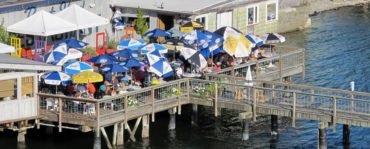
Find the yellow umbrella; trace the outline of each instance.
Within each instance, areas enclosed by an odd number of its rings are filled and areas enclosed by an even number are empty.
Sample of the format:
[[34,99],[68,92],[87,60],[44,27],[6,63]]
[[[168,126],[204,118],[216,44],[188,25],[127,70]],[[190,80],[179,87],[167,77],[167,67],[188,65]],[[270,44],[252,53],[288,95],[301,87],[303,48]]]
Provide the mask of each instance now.
[[189,22],[188,22],[181,26],[180,29],[181,32],[189,32],[195,29],[203,29],[204,27],[202,24],[195,21],[191,21]]
[[251,49],[253,45],[253,43],[252,43],[242,35],[241,34],[236,36],[234,35],[227,35],[227,36],[223,44],[224,44],[224,50],[230,55],[237,57],[246,57],[250,55]]
[[81,72],[73,76],[73,82],[76,83],[92,83],[99,82],[103,81],[103,76],[101,74],[94,72],[88,71],[85,71]]

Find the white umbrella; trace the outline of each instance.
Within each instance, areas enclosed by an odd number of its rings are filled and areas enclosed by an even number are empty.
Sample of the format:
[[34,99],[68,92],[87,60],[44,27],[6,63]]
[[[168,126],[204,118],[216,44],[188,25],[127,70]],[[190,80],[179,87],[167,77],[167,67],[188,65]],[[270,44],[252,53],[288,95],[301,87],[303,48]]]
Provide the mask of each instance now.
[[14,53],[15,52],[15,48],[12,46],[11,46],[4,44],[0,43],[0,53]]
[[253,86],[252,76],[250,68],[250,67],[249,65],[247,71],[244,85],[249,86]]

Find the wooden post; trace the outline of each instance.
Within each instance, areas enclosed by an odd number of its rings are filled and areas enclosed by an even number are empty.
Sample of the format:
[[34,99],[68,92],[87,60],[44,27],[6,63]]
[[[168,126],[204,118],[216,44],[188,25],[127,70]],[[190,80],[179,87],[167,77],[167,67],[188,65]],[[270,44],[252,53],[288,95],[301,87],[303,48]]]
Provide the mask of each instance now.
[[128,114],[128,96],[125,97],[124,106],[125,111],[124,116],[125,116],[124,119],[124,126],[125,124],[124,128],[127,129],[128,116],[127,112]]
[[306,79],[305,78],[305,52],[306,51],[302,50],[302,56],[303,54],[302,59],[302,80]]
[[253,121],[256,121],[257,114],[255,113],[257,113],[256,109],[257,105],[256,107],[257,103],[256,90],[256,88],[252,87],[252,91],[253,95],[252,93],[253,103]]
[[121,146],[124,145],[124,123],[122,122],[120,122],[118,126],[118,130],[117,141],[117,145]]
[[218,115],[218,85],[219,84],[215,83],[215,87],[214,92],[215,92],[214,105],[215,117],[219,116]]
[[296,99],[297,97],[296,92],[293,92],[293,103],[292,118],[292,127],[295,127],[296,117]]
[[337,107],[336,101],[337,103],[336,97],[333,97],[333,114],[332,121],[333,129],[334,133],[336,130],[337,116],[336,117],[337,113],[337,110],[336,105]]
[[[181,115],[181,101],[179,97],[177,98],[178,100],[178,107],[177,114],[180,115]],[[181,90],[181,83],[182,82],[178,81],[178,90]]]
[[155,96],[154,87],[151,91],[152,97],[152,115],[151,113],[152,118],[152,122],[155,122]]
[[130,135],[130,139],[134,142],[136,142],[135,135],[137,129],[141,121],[142,117],[140,117],[136,119],[136,122],[132,131],[126,123],[127,129]]
[[235,67],[233,66],[232,65],[231,76],[235,77]]
[[282,68],[282,57],[280,53],[279,58],[279,68],[280,72],[279,70],[280,83],[281,82],[283,81]]
[[311,105],[315,103],[315,96],[313,96],[315,93],[314,89],[311,89],[311,93],[312,95],[310,97],[311,101]]
[[103,136],[106,142],[108,148],[111,149],[113,148],[111,143],[107,135],[104,127],[102,127],[100,128]]
[[16,81],[17,89],[16,94],[17,98],[15,99],[20,100],[22,99],[22,78],[21,77],[17,77]]
[[58,120],[59,126],[58,124],[59,132],[62,132],[62,109],[63,111],[62,103],[62,99],[60,98],[58,99],[59,107],[59,115]]
[[319,142],[318,147],[320,149],[327,149],[327,143],[326,136],[326,132],[325,128],[327,127],[327,123],[325,122],[320,122],[319,125],[319,135],[318,140],[319,138],[318,144]]
[[278,116],[276,115],[271,115],[271,136],[277,136],[278,134]]
[[94,143],[94,147],[92,148],[97,149],[101,149],[101,143],[100,132],[100,128],[98,127],[95,128]]
[[116,141],[117,143],[117,135],[118,131],[117,133],[118,125],[118,123],[115,123],[114,126],[113,134],[112,143],[113,146],[116,146],[117,145]]
[[149,126],[150,128],[149,123],[149,116],[147,115],[143,115],[145,116],[142,116],[142,138],[149,138]]
[[348,148],[349,148],[350,140],[350,129],[349,125],[343,125],[343,145]]
[[256,76],[255,76],[258,81],[259,77],[259,64],[257,60],[256,65],[256,69],[255,67],[256,71],[255,69],[256,73]]
[[168,130],[171,131],[175,130],[176,126],[176,107],[174,108],[168,110],[168,111],[170,115],[169,125],[168,126]]
[[188,102],[190,103],[190,79],[187,79],[186,83],[187,91]]

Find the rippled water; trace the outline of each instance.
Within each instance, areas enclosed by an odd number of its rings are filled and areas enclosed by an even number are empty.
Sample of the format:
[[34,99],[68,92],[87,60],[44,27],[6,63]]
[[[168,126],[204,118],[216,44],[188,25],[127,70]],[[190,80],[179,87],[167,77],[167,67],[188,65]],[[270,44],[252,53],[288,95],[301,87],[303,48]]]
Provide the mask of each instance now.
[[[286,34],[288,41],[287,45],[294,45],[306,48],[306,78],[304,81],[296,79],[296,83],[305,83],[325,87],[345,89],[349,89],[349,82],[353,80],[356,82],[356,90],[360,91],[369,92],[370,70],[370,9],[360,6],[356,7],[348,7],[333,11],[322,13],[316,16],[312,17],[312,28],[299,32]],[[135,143],[131,142],[126,142],[125,147],[131,149],[144,148],[167,149],[200,149],[249,148],[316,148],[317,142],[317,121],[297,121],[296,128],[289,127],[291,124],[287,118],[280,119],[279,128],[279,137],[274,139],[270,135],[270,128],[268,117],[261,117],[262,122],[254,124],[250,127],[250,140],[246,142],[241,142],[241,125],[237,118],[237,112],[223,110],[220,118],[214,119],[212,109],[201,107],[199,110],[199,128],[191,127],[189,107],[184,107],[182,115],[177,117],[177,124],[175,132],[167,132],[168,119],[168,113],[164,112],[157,115],[156,123],[151,123],[149,140],[139,140]],[[55,130],[53,135],[46,135],[45,130],[40,130],[31,130],[27,135],[27,148],[36,149],[62,149],[66,148],[73,149],[92,148],[93,142],[93,133],[83,133],[67,130],[60,134]],[[370,129],[358,127],[351,127],[351,148],[370,148]],[[329,148],[342,148],[342,126],[338,124],[336,134],[331,129],[327,129],[328,135],[328,142]],[[16,133],[8,131],[5,133],[0,133],[0,149],[16,148]],[[112,132],[111,127],[107,132]]]

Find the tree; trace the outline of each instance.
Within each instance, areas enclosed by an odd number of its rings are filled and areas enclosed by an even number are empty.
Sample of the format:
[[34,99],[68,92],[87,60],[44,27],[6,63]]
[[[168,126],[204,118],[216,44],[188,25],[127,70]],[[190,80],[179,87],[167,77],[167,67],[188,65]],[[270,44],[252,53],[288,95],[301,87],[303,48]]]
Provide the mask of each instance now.
[[8,40],[8,35],[6,30],[4,26],[3,27],[4,21],[3,19],[2,22],[0,25],[0,43],[2,43],[7,44]]
[[135,28],[136,32],[140,35],[142,35],[147,32],[148,28],[148,26],[146,22],[146,19],[144,18],[143,17],[144,14],[142,9],[139,7],[138,6],[137,13],[137,19],[135,19]]

